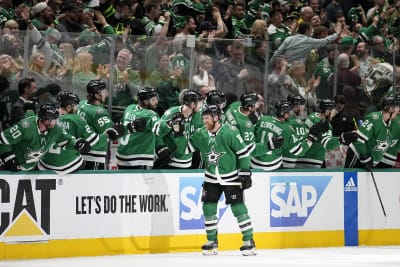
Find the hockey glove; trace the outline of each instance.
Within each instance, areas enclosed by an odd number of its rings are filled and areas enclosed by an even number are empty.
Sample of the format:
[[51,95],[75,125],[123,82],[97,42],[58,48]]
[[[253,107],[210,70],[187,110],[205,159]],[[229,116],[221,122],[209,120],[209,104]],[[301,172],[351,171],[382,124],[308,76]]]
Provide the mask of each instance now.
[[169,150],[167,146],[160,146],[156,148],[155,153],[156,151],[157,161],[157,165],[159,168],[163,168],[168,166],[168,164],[171,160]]
[[173,134],[176,136],[182,136],[184,131],[184,122],[185,118],[181,112],[177,112],[173,114],[171,119],[167,121],[167,125],[171,128],[172,128]]
[[111,141],[115,141],[116,140],[123,135],[125,130],[123,125],[121,124],[115,124],[114,123],[113,128],[109,128],[106,132],[106,133]]
[[269,137],[268,140],[268,149],[270,150],[274,150],[279,148],[282,147],[284,141],[284,137],[280,136],[276,136],[274,137]]
[[373,164],[372,159],[370,156],[366,155],[360,155],[360,158],[359,159],[361,163],[366,170],[370,172],[371,171],[372,171]]
[[324,119],[322,120],[316,124],[316,125],[319,130],[320,134],[327,132],[329,129],[329,125],[330,125],[328,120]]
[[357,132],[351,131],[347,132],[343,132],[340,136],[339,139],[340,143],[345,144],[343,145],[348,145],[354,142],[358,139],[358,135]]
[[251,171],[252,170],[245,169],[241,169],[240,171],[239,169],[238,179],[239,181],[242,185],[242,189],[244,190],[250,188],[252,186]]
[[11,152],[6,152],[1,156],[1,160],[4,167],[4,169],[16,172],[20,170],[19,162],[18,161],[15,154]]
[[84,139],[83,140],[82,138],[77,140],[74,146],[81,154],[87,154],[91,149],[90,143]]
[[146,122],[147,122],[145,118],[138,118],[128,124],[127,127],[129,131],[129,132],[134,133],[132,132],[137,132],[144,131],[146,127]]
[[314,124],[309,130],[309,132],[307,138],[309,140],[313,142],[317,142],[319,140],[321,133],[318,126],[316,125],[318,124]]
[[253,113],[250,113],[248,117],[249,119],[253,124],[257,124],[257,123],[259,119],[259,118],[255,112],[251,112]]

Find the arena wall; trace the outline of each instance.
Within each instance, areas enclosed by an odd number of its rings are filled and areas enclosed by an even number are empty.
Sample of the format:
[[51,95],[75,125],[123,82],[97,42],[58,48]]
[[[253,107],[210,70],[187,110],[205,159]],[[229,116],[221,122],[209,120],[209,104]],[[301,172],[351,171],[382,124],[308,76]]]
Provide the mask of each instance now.
[[[201,171],[162,171],[145,172],[131,171],[110,171],[98,172],[82,171],[76,174],[61,176],[50,173],[36,172],[18,173],[0,172],[0,259],[44,258],[128,254],[181,252],[198,251],[200,246],[206,241],[200,200],[203,175]],[[384,214],[370,173],[356,170],[316,170],[303,171],[294,170],[278,172],[254,171],[252,188],[246,191],[246,201],[253,224],[257,248],[287,248],[374,245],[400,245],[400,184],[399,173],[393,170],[378,171],[374,173],[386,214]],[[242,242],[236,221],[222,197],[219,203],[219,250],[234,250],[239,248]]]

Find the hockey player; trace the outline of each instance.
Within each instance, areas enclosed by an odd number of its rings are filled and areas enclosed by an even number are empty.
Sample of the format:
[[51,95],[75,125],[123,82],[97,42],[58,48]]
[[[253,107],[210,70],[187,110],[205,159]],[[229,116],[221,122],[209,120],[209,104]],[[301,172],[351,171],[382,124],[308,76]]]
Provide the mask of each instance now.
[[[57,124],[68,133],[78,139],[81,138],[87,141],[87,146],[85,151],[81,149],[83,156],[77,151],[69,146],[60,147],[55,145],[53,145],[45,155],[39,161],[38,166],[39,170],[52,170],[59,174],[67,174],[78,170],[84,167],[84,156],[90,157],[91,152],[96,153],[96,146],[99,142],[100,137],[91,128],[80,116],[76,114],[79,101],[79,97],[73,91],[63,91],[58,94],[57,100],[59,104],[59,110],[60,116]],[[101,138],[107,138],[103,134]]]
[[335,104],[331,99],[326,99],[319,102],[320,113],[316,112],[310,114],[305,121],[305,125],[310,129],[313,125],[317,125],[320,130],[321,136],[316,137],[312,146],[311,146],[303,157],[297,159],[296,168],[325,168],[325,154],[327,150],[331,150],[337,148],[341,143],[347,145],[356,140],[358,135],[354,132],[348,132],[342,133],[340,137],[332,137],[332,127],[330,124],[331,119],[335,116],[336,113]]
[[279,101],[275,103],[276,116],[265,115],[260,118],[255,128],[255,132],[256,142],[264,143],[268,148],[268,152],[258,156],[251,158],[252,167],[270,171],[278,169],[282,166],[286,168],[295,168],[296,158],[305,154],[314,141],[314,136],[319,136],[318,128],[314,125],[310,130],[310,137],[303,139],[304,138],[299,139],[293,127],[288,123],[291,104],[286,101]]
[[376,167],[381,168],[388,168],[395,167],[397,158],[397,155],[400,150],[400,115],[399,117],[400,109],[400,94],[395,95],[395,105],[394,112],[391,117],[390,130],[390,136],[392,137],[392,141],[389,148],[385,151],[383,157],[381,161]]
[[184,120],[178,116],[173,116],[171,121],[162,121],[155,111],[158,103],[158,94],[154,88],[148,87],[144,87],[139,89],[137,96],[139,103],[138,105],[134,104],[128,106],[123,115],[123,124],[128,127],[129,132],[124,137],[120,139],[120,144],[116,153],[118,167],[121,169],[128,168],[133,168],[148,169],[153,168],[154,161],[156,156],[159,164],[167,164],[170,158],[167,150],[156,146],[156,137],[166,135],[173,128],[179,132],[180,123]]
[[367,115],[357,131],[358,135],[358,140],[351,144],[347,153],[345,165],[346,168],[364,168],[369,171],[381,161],[386,150],[392,145],[393,139],[388,128],[391,126],[391,118],[395,110],[395,105],[396,101],[392,96],[387,96],[382,99],[381,111],[372,112]]
[[304,123],[302,116],[305,106],[305,99],[299,94],[289,94],[287,97],[287,102],[289,102],[291,111],[290,110],[290,115],[288,121],[288,122],[294,129],[298,140],[301,140],[307,137],[307,132],[308,130]]
[[74,137],[66,133],[57,123],[60,111],[52,105],[45,104],[40,106],[37,116],[30,116],[23,119],[9,128],[3,131],[0,136],[0,150],[1,160],[4,168],[11,171],[28,170],[34,170],[39,160],[49,149],[55,145],[61,148],[70,144],[83,153],[91,146],[85,140],[81,139],[76,140]]
[[[97,134],[106,134],[110,141],[114,141],[124,134],[124,126],[121,124],[114,124],[108,111],[103,106],[108,95],[105,82],[101,80],[91,80],[87,85],[87,101],[80,101],[78,111],[78,113]],[[101,140],[101,145],[99,144],[98,154],[94,155],[91,161],[86,161],[85,169],[105,169],[106,157],[108,147],[107,140]]]
[[226,109],[226,105],[227,101],[224,92],[221,91],[216,89],[217,90],[210,90],[207,95],[205,102],[206,102],[206,105],[216,105],[220,108],[221,112],[221,117],[220,115],[221,122],[225,121],[225,119],[224,110]]
[[249,151],[253,157],[266,153],[267,151],[265,144],[261,143],[255,143],[255,139],[254,132],[255,124],[250,120],[249,115],[256,111],[259,100],[259,96],[255,93],[245,93],[240,96],[240,101],[233,102],[228,108],[225,114],[225,122],[238,129],[243,139],[247,146]]
[[202,127],[201,115],[200,111],[203,103],[201,95],[195,90],[186,90],[183,94],[182,100],[184,105],[171,107],[163,114],[162,118],[165,122],[171,120],[175,113],[180,113],[184,116],[183,128],[181,133],[177,132],[172,132],[166,135],[163,139],[170,153],[171,159],[168,165],[171,168],[190,168],[192,165],[192,154],[181,153],[179,147],[186,147],[187,145],[188,139],[195,130],[196,129]]
[[224,193],[226,200],[226,204],[230,204],[231,209],[238,222],[242,235],[243,245],[239,248],[244,256],[255,255],[255,244],[253,238],[253,229],[249,215],[244,200],[244,190],[250,188],[252,184],[250,166],[250,158],[245,143],[236,128],[220,123],[220,109],[215,105],[205,106],[202,112],[203,122],[205,127],[197,129],[190,139],[188,146],[189,152],[199,150],[205,162],[205,175],[202,194],[202,206],[205,223],[206,234],[208,240],[202,247],[203,255],[213,255],[217,254],[218,245],[217,232],[217,203],[222,193]]

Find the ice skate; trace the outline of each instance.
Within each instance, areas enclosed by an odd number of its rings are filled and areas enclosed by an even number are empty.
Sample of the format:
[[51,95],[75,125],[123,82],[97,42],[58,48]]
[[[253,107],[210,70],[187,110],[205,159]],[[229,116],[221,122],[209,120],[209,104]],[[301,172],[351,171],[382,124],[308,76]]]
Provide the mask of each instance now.
[[245,240],[242,246],[241,245],[240,250],[243,256],[255,256],[257,254],[255,250],[255,243],[253,239],[247,241],[246,242]]
[[201,247],[202,251],[202,254],[206,256],[217,255],[218,253],[218,241],[208,241]]

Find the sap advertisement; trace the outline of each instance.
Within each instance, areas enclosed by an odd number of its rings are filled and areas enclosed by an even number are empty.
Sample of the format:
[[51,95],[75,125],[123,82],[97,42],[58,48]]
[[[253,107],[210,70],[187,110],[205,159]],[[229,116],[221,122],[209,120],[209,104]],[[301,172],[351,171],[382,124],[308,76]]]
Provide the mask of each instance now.
[[275,231],[298,230],[302,231],[307,230],[338,230],[343,229],[343,173],[314,173],[310,174],[300,173],[296,174],[292,173],[283,174],[279,173],[279,175],[275,174],[270,176],[269,185],[269,227],[268,231]]

